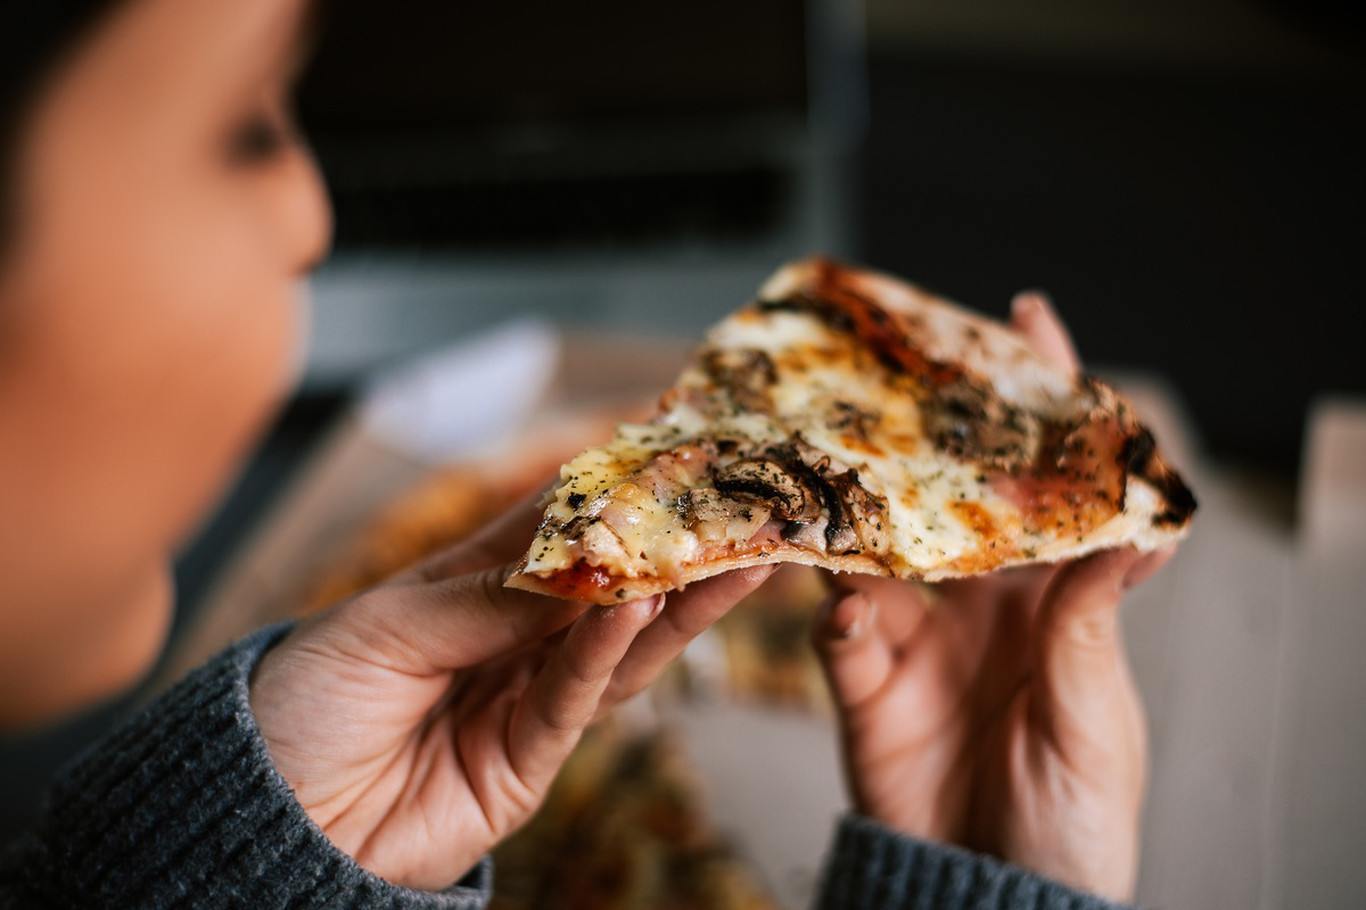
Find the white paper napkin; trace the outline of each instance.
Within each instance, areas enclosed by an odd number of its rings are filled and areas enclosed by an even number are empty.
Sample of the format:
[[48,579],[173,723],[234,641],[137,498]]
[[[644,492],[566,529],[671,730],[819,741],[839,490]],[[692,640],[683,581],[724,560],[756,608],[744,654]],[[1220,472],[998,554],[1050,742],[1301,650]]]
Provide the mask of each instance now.
[[511,439],[543,400],[556,372],[560,357],[560,337],[551,323],[535,319],[520,319],[435,351],[376,376],[365,389],[358,409],[364,430],[376,440],[417,460],[436,465],[492,452]]

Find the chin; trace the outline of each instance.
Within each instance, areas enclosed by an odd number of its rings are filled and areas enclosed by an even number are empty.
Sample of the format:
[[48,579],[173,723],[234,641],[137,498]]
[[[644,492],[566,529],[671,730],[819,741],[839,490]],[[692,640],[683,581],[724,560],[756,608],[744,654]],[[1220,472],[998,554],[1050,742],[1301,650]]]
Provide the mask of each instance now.
[[31,729],[51,724],[125,693],[142,681],[158,659],[167,639],[173,613],[172,585],[168,568],[158,567],[98,616],[89,616],[83,634],[66,634],[60,649],[30,648],[21,677],[7,679],[0,696],[0,732]]
[[91,679],[92,685],[100,691],[92,692],[93,701],[119,694],[140,682],[156,663],[166,643],[174,613],[174,588],[169,567],[161,566],[149,576],[137,595],[131,599],[120,617],[118,627],[110,630],[110,639],[104,652],[94,663],[101,670]]

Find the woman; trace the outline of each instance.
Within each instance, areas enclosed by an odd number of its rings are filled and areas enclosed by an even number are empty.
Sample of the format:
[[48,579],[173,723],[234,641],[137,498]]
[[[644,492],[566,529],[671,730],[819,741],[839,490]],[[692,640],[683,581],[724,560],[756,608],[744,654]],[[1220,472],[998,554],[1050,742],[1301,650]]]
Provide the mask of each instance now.
[[[137,679],[161,646],[170,611],[169,556],[209,508],[288,388],[301,346],[302,280],[326,250],[330,218],[320,179],[288,120],[288,97],[309,10],[303,0],[89,0],[29,5],[7,51],[7,206],[0,301],[0,729],[20,729],[82,706]],[[489,894],[488,850],[530,816],[588,722],[653,679],[687,642],[764,579],[763,570],[734,573],[661,598],[594,610],[506,589],[500,584],[535,520],[528,506],[484,534],[298,627],[268,628],[227,649],[62,774],[41,823],[0,860],[0,904],[482,907]],[[980,879],[1092,900],[1026,872],[897,833],[969,843],[1084,888],[1122,897],[1131,886],[1142,773],[1141,725],[1112,627],[1122,579],[1152,565],[1122,551],[1071,566],[963,585],[949,595],[970,605],[951,621],[925,610],[911,586],[862,583],[833,600],[817,633],[844,723],[851,787],[864,818],[844,821],[824,900],[887,904],[941,887],[915,871],[924,858]],[[1007,619],[997,602],[1015,600],[1041,648],[1003,668],[990,660],[991,629]],[[1071,356],[1052,314],[1028,298],[1016,322],[1045,348]],[[868,850],[912,864],[891,880],[867,864]],[[997,759],[1019,747],[1024,767]],[[904,724],[907,708],[922,712],[923,725]],[[951,710],[971,690],[974,711]]]

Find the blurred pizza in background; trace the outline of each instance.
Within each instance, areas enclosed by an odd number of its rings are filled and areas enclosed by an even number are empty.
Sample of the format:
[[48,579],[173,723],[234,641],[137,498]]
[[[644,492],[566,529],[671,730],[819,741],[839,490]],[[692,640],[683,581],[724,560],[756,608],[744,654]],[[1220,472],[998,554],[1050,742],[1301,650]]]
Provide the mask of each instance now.
[[305,612],[312,612],[374,585],[432,553],[464,539],[552,478],[550,473],[523,472],[521,477],[494,474],[479,468],[453,468],[436,473],[386,507],[361,534],[343,549],[326,567],[307,593]]
[[495,894],[491,910],[776,910],[777,904],[770,898],[752,870],[712,828],[704,810],[703,783],[673,736],[666,731],[632,732],[611,718],[590,728],[562,770],[544,805],[525,827],[495,850]]

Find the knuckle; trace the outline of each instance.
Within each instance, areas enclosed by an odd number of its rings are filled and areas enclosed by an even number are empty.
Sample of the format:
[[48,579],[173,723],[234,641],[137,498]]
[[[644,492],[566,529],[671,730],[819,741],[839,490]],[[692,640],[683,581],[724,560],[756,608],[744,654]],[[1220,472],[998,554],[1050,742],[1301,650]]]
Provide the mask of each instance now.
[[501,566],[480,570],[476,575],[476,583],[475,592],[482,603],[496,607],[502,604],[506,598],[506,590],[504,586],[506,574]]
[[592,712],[577,704],[567,703],[554,699],[546,699],[541,704],[537,712],[541,722],[547,729],[558,734],[574,733],[582,729],[591,720]]
[[1066,640],[1074,646],[1094,651],[1102,651],[1112,649],[1118,640],[1119,628],[1117,611],[1110,609],[1097,609],[1072,617],[1063,625],[1062,632]]
[[602,684],[608,672],[587,656],[579,654],[572,653],[567,655],[564,662],[566,674],[575,686],[581,689],[587,690],[596,688]]

